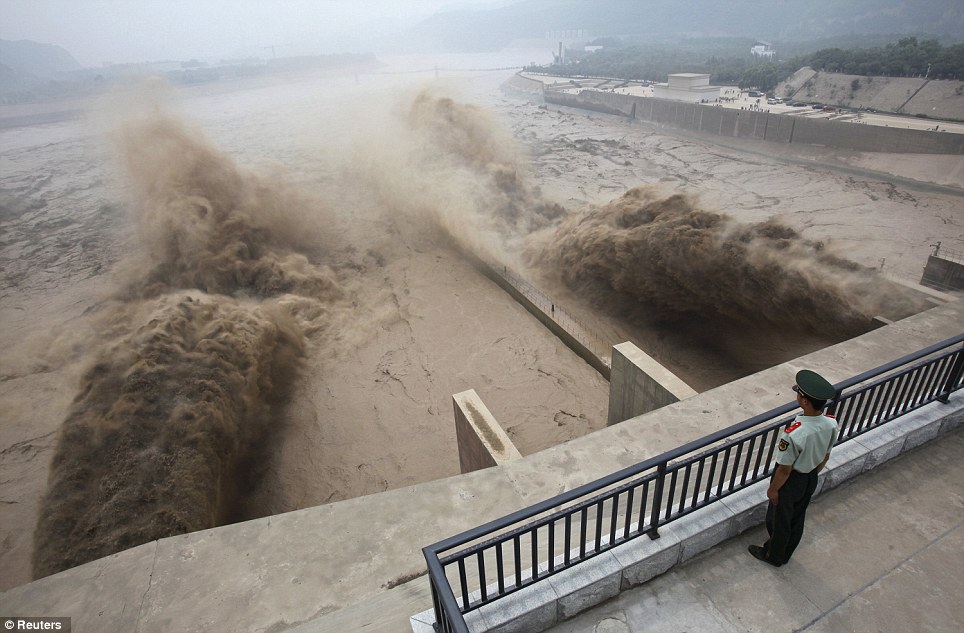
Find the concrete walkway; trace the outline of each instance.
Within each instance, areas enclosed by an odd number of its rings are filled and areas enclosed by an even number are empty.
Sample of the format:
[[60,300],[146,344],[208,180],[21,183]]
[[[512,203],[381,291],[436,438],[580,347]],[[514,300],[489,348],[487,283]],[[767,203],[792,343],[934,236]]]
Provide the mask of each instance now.
[[947,632],[964,630],[964,603],[960,600],[964,574],[964,426],[857,477],[816,498],[810,508],[804,537],[791,562],[777,569],[753,559],[747,551],[748,544],[762,544],[767,535],[762,527],[753,529],[714,548],[659,577],[551,629],[553,633],[769,632],[802,631],[826,633],[849,632]]

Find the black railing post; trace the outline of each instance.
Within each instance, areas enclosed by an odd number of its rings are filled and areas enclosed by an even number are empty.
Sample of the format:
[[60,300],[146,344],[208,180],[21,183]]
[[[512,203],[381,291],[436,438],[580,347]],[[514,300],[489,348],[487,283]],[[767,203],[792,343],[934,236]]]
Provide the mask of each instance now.
[[835,388],[835,392],[833,397],[830,403],[826,409],[826,413],[835,416],[837,412],[838,404],[840,403],[842,396],[842,389],[838,388]]
[[949,401],[949,395],[953,387],[961,378],[964,367],[964,345],[958,352],[956,358],[952,367],[937,399],[940,402],[947,404]]
[[426,561],[432,593],[433,604],[436,620],[435,629],[443,632],[464,633],[469,633],[468,628],[453,592],[446,578],[444,569],[435,550],[430,546],[423,549],[423,555]]
[[435,584],[434,580],[429,576],[429,580],[433,604],[433,608],[435,617],[435,621],[432,626],[435,631],[439,631],[441,619],[444,617],[444,610],[441,604]]
[[650,523],[650,528],[646,534],[653,540],[660,538],[658,531],[659,522],[659,517],[662,506],[662,499],[667,467],[667,462],[663,461],[657,465],[657,472],[655,480],[655,486],[652,513]]

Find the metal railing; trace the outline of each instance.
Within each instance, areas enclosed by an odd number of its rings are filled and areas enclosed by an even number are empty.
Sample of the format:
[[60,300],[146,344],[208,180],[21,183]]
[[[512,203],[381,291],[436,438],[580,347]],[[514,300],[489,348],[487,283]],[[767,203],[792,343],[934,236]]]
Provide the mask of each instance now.
[[[658,528],[771,476],[774,450],[780,431],[791,421],[797,405],[788,403],[605,477],[427,547],[423,548],[431,584],[437,631],[468,633],[464,615],[645,534],[658,539]],[[964,387],[964,333],[839,383],[833,406],[839,425],[838,445],[936,400],[946,402],[951,393]]]
[[964,252],[957,250],[942,247],[942,242],[940,241],[930,246],[934,248],[933,257],[938,257],[945,260],[960,263],[964,263]]

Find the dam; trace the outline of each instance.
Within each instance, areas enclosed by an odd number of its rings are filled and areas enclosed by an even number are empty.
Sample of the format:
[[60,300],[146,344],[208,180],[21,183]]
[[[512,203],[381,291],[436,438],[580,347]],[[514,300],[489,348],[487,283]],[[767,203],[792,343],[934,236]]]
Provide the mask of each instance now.
[[[834,380],[844,378],[960,332],[961,315],[954,302],[934,307],[873,331],[742,376],[736,380],[713,380],[716,384],[678,402],[550,447],[531,450],[492,468],[421,482],[395,485],[391,489],[148,543],[40,580],[7,590],[1,600],[5,611],[67,614],[77,627],[122,630],[213,630],[217,628],[282,631],[299,627],[334,630],[371,629],[372,613],[417,614],[431,604],[420,547],[553,495],[703,435],[707,428],[719,428],[785,402],[786,377],[799,365],[827,367]],[[440,444],[428,437],[418,443],[418,451],[438,462]],[[454,425],[447,410],[438,415],[454,437]],[[572,192],[577,197],[599,199],[599,191]],[[378,608],[388,604],[405,604],[404,609]],[[913,268],[915,259],[908,253],[906,268]],[[492,416],[499,421],[511,416],[501,412]],[[398,618],[382,624],[398,627]],[[482,400],[496,410],[490,399],[483,394]],[[444,458],[456,462],[450,449]]]
[[[707,428],[717,428],[786,402],[793,374],[799,367],[816,367],[836,381],[961,332],[964,311],[957,300],[845,342],[686,399],[537,454],[467,474],[308,509],[152,542],[2,593],[4,612],[69,615],[76,630],[211,631],[224,629],[281,631],[305,625],[297,631],[401,630],[409,617],[431,606],[420,550],[423,546],[600,477],[704,434]],[[952,410],[961,411],[960,397],[954,397]]]

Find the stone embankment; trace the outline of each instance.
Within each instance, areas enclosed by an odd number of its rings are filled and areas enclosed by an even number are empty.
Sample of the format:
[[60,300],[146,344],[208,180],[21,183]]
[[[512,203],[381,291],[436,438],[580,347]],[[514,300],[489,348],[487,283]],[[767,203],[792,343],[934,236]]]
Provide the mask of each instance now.
[[915,78],[851,75],[816,71],[805,66],[775,88],[774,94],[779,97],[788,97],[807,102],[820,102],[835,106],[858,109],[869,109],[926,117],[941,120],[964,120],[964,81],[938,80]]
[[[616,115],[656,125],[727,137],[762,140],[777,143],[818,146],[868,152],[937,154],[964,154],[964,135],[931,129],[915,129],[873,125],[860,125],[852,121],[809,117],[794,113],[771,112],[764,109],[739,109],[710,104],[693,103],[590,89],[584,89],[577,93],[543,88],[543,98],[546,103]],[[503,86],[509,91],[529,94],[540,82],[518,75]]]

